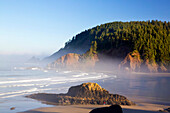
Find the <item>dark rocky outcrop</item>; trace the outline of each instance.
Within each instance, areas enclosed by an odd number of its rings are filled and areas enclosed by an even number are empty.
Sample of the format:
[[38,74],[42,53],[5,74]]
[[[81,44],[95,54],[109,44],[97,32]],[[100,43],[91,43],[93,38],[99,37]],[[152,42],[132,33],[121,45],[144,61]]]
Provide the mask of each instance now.
[[106,90],[100,86],[96,83],[83,83],[83,84],[69,88],[68,93],[64,94],[50,94],[42,93],[34,94],[26,96],[27,97],[38,100],[43,101],[50,104],[64,105],[77,104],[106,104],[111,105],[115,104],[124,105],[135,105],[134,103],[129,100],[125,97],[117,94],[111,94]]
[[160,110],[158,111],[163,112],[170,113],[170,107],[168,108],[167,108],[163,110]]
[[11,107],[10,110],[15,110],[15,107]]
[[122,109],[120,105],[112,105],[109,107],[105,107],[93,109],[93,110],[88,113],[123,113]]

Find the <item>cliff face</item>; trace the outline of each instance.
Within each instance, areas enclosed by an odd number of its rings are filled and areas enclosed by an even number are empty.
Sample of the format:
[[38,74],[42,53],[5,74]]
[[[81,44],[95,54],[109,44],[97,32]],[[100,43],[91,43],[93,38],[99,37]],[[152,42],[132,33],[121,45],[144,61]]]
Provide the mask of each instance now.
[[[103,68],[108,67],[109,68],[114,66],[117,65],[115,68],[126,71],[133,72],[133,71],[138,72],[142,70],[142,71],[149,72],[158,72],[159,69],[162,72],[167,71],[167,69],[163,64],[159,65],[155,62],[149,61],[149,59],[145,60],[142,60],[141,57],[140,53],[136,50],[133,51],[128,53],[126,56],[123,54],[125,53],[121,53],[115,52],[118,54],[114,54],[113,50],[109,50],[107,51],[102,51],[99,56],[99,54],[94,54],[90,56],[86,53],[86,54],[79,55],[81,54],[70,53],[65,55],[61,57],[55,61],[49,64],[48,63],[48,67],[53,68],[57,68],[76,69],[90,69],[99,67],[104,66]],[[113,63],[111,60],[112,59],[118,58],[123,59],[123,60],[118,61]],[[111,64],[112,62],[112,65],[108,65],[109,63]],[[122,56],[125,56],[124,59],[123,58]],[[111,59],[109,60],[107,62],[107,59]],[[107,55],[108,57],[104,56]],[[116,51],[118,51],[117,49]]]
[[53,68],[60,68],[75,69],[90,68],[94,67],[96,62],[98,61],[98,57],[99,56],[95,55],[89,57],[85,57],[85,55],[83,55],[72,53],[68,53],[70,54],[67,54],[59,58],[55,61],[49,64],[48,63],[48,67]]
[[125,97],[121,95],[115,94],[111,94],[106,90],[100,86],[96,83],[83,83],[83,84],[76,86],[71,87],[68,92],[67,94],[48,94],[42,93],[34,94],[27,96],[26,97],[35,99],[40,100],[44,102],[45,101],[50,104],[64,105],[77,104],[99,104],[101,105],[106,104],[111,105],[115,104],[124,105],[134,105],[136,104],[129,100]]
[[[126,70],[131,71],[139,71],[140,69],[140,68],[142,61],[140,57],[140,55],[138,51],[137,50],[133,50],[135,51],[128,53],[124,60],[120,63],[119,68],[120,68],[124,67]],[[130,70],[127,69],[130,68]]]
[[48,67],[55,68],[59,67],[62,68],[69,68],[70,67],[75,68],[79,65],[79,61],[81,56],[78,54],[72,53],[68,53],[70,54],[67,54],[61,57],[52,63],[48,65],[50,66]]
[[[149,61],[149,59],[146,60],[145,64],[147,66],[147,70],[149,70],[150,72],[158,72],[159,65],[156,62],[153,62],[153,61]],[[164,71],[164,70],[161,70]],[[163,69],[163,68],[162,68]]]
[[158,72],[158,70],[163,71],[161,72],[167,71],[167,69],[163,64],[159,65],[154,61],[149,61],[151,60],[147,59],[143,61],[141,58],[141,57],[140,53],[136,50],[135,50],[132,52],[128,53],[124,60],[119,64],[119,69],[123,69],[122,68],[127,71],[138,71],[142,70],[148,72]]

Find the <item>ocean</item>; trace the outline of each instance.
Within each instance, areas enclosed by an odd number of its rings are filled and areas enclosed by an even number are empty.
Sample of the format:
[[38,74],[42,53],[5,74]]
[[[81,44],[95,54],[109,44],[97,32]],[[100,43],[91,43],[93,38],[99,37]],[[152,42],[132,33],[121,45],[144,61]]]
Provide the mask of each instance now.
[[[123,95],[127,97],[131,100],[136,100],[144,102],[148,102],[157,104],[170,105],[170,101],[169,99],[170,91],[168,90],[170,85],[170,78],[169,74],[164,75],[154,74],[141,74],[119,75],[112,72],[97,72],[93,71],[89,72],[83,71],[76,71],[50,70],[39,68],[34,67],[30,68],[20,67],[14,67],[6,70],[2,69],[0,71],[0,113],[14,113],[36,108],[54,106],[52,105],[47,105],[38,101],[24,97],[27,95],[35,93],[65,93],[68,91],[69,87],[81,84],[87,82],[96,82],[111,93]],[[11,106],[16,108],[14,110],[10,110]]]
[[[39,107],[44,107],[49,106],[51,105],[46,105],[34,100],[26,98],[24,96],[35,93],[65,93],[67,92],[69,87],[76,84],[80,84],[84,82],[87,82],[101,80],[109,78],[109,76],[103,73],[90,72],[72,71],[66,71],[50,70],[46,70],[35,68],[28,69],[22,68],[14,68],[14,69],[2,71],[1,69],[0,74],[0,113],[9,113],[23,111]],[[11,107],[15,107],[15,110],[10,110]],[[117,76],[113,76],[114,79]]]

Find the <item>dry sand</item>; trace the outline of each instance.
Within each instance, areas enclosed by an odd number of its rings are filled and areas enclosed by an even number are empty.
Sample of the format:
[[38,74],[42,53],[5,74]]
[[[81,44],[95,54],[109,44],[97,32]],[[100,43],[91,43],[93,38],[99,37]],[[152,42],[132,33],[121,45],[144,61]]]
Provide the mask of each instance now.
[[[51,107],[47,107],[39,108],[23,112],[19,112],[22,113],[89,113],[92,109],[101,107],[105,107],[109,105],[69,105],[67,106],[61,106]],[[162,110],[164,108],[169,107],[167,106],[153,104],[141,103],[139,107],[139,105],[133,106],[122,106],[123,110],[123,113],[159,113],[158,110]]]

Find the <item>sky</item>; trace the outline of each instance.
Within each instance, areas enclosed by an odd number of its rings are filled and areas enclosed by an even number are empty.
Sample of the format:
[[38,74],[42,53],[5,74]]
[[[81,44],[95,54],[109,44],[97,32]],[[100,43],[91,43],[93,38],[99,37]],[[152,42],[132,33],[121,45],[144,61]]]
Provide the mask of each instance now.
[[101,24],[109,22],[118,21],[138,21],[153,20],[170,21],[170,0],[0,0],[0,55],[23,55],[27,54],[32,55],[50,55],[58,50],[62,47],[64,47],[65,42],[70,39],[78,33]]

